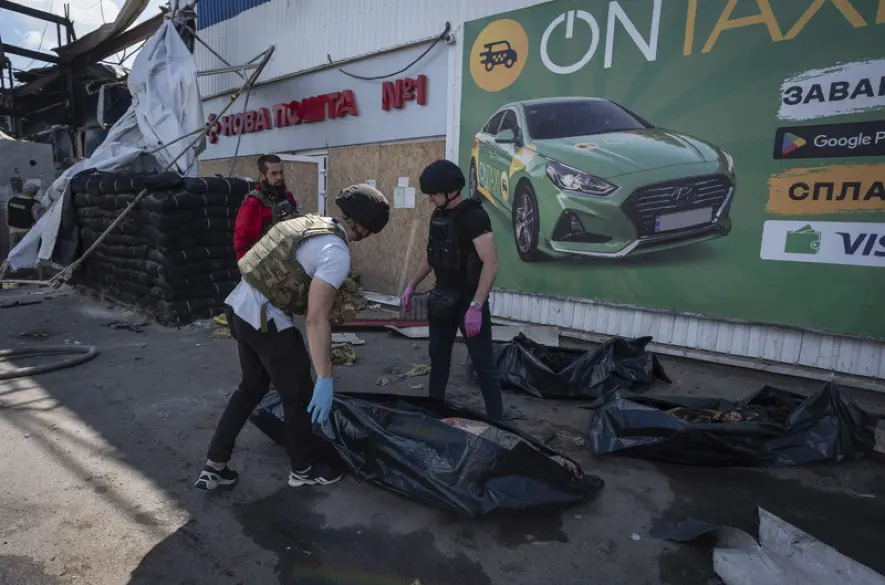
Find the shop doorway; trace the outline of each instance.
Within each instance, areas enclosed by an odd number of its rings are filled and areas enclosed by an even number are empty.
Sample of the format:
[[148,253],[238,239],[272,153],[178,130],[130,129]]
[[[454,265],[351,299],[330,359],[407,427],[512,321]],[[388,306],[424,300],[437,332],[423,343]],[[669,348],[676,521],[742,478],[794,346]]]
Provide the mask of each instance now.
[[327,155],[310,156],[302,155],[279,155],[283,162],[287,185],[295,196],[299,204],[299,213],[326,215],[326,175]]

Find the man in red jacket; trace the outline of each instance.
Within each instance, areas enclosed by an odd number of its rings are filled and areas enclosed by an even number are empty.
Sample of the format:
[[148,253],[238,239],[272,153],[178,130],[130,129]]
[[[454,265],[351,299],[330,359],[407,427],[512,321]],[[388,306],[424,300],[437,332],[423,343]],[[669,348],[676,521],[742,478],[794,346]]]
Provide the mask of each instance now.
[[259,182],[255,189],[246,196],[238,212],[234,229],[234,247],[237,261],[277,222],[297,216],[297,203],[292,193],[286,190],[282,161],[278,156],[271,154],[258,157]]

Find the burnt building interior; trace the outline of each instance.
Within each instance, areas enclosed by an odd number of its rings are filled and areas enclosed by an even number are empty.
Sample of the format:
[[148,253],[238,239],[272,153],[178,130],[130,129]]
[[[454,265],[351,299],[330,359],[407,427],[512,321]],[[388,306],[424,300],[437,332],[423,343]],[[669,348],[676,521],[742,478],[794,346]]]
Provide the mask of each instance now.
[[[51,144],[56,172],[60,172],[83,158],[88,158],[103,141],[111,127],[129,108],[132,99],[127,87],[127,72],[122,66],[106,61],[109,57],[137,49],[156,32],[170,9],[168,5],[161,8],[158,14],[136,25],[131,26],[147,6],[149,0],[126,0],[115,20],[77,38],[67,4],[64,16],[31,8],[16,2],[0,0],[0,19],[9,10],[44,22],[45,35],[54,33],[59,45],[50,52],[36,51],[6,43],[0,37],[0,130],[13,138]],[[35,66],[27,70],[13,69],[10,54],[32,59]],[[188,29],[195,30],[195,12],[185,24],[182,36],[192,51],[192,39],[187,38]]]

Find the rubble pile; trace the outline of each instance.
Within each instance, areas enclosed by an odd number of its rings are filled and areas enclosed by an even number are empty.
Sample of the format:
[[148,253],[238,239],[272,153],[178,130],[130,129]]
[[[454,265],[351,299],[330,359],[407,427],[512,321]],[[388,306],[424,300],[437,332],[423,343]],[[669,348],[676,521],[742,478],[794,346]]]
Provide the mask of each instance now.
[[225,298],[240,280],[232,240],[236,214],[251,185],[247,181],[233,178],[185,178],[173,173],[144,175],[122,174],[103,174],[87,171],[75,177],[70,183],[83,250],[92,245],[145,187],[149,192],[105,238],[87,259],[78,275],[78,283],[125,303],[151,311],[161,324],[178,325],[213,316],[221,310]]

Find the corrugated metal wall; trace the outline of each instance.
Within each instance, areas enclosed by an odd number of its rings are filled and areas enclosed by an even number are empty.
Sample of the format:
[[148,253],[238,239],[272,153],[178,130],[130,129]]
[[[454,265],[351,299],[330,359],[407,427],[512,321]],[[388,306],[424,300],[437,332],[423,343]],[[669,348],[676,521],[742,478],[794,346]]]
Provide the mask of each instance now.
[[223,21],[233,18],[241,13],[272,0],[202,0],[198,5],[199,12],[197,22],[197,29],[203,29]]
[[[265,1],[261,4],[239,13],[236,17],[218,22],[200,31],[200,37],[233,64],[245,63],[271,44],[276,44],[275,56],[262,76],[263,81],[328,64],[327,55],[336,61],[367,55],[436,36],[442,32],[448,20],[456,27],[465,21],[541,3],[535,0],[276,0]],[[243,81],[233,73],[201,78],[201,94],[210,96],[239,87]],[[222,63],[207,50],[198,44],[195,51],[198,66],[201,70],[223,67]],[[214,0],[218,4],[246,5],[259,3],[252,0]],[[213,5],[209,0],[201,0],[197,10],[206,11],[204,4]],[[245,29],[254,34],[242,34]]]
[[[725,322],[696,316],[668,314],[566,299],[549,298],[513,292],[496,292],[492,294],[491,307],[493,315],[505,319],[558,326],[570,330],[634,337],[651,335],[656,343],[676,347],[822,370],[868,378],[885,379],[885,343],[846,338],[767,325],[756,325]],[[765,364],[756,364],[761,370]]]

